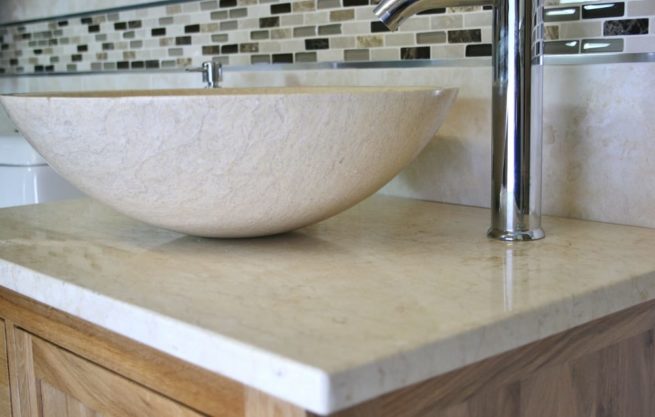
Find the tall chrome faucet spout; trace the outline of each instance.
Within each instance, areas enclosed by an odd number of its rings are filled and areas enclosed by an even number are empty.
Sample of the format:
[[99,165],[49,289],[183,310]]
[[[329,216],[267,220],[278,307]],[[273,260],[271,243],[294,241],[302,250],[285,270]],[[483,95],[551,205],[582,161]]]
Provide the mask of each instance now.
[[382,0],[375,10],[375,15],[393,31],[407,18],[423,11],[436,8],[479,5],[494,5],[493,36],[492,133],[492,179],[491,226],[488,232],[489,237],[506,241],[521,241],[541,239],[545,236],[541,226],[541,161],[543,66],[543,0]]

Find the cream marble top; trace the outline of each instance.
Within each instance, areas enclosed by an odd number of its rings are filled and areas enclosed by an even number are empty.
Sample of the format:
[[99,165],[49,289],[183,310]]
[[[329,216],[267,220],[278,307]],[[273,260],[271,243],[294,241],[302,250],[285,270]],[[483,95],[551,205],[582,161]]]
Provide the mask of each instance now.
[[189,237],[144,225],[88,199],[0,210],[0,285],[193,363],[319,413],[331,412],[536,340],[655,297],[655,230],[545,217],[546,240],[512,245],[485,238],[489,210],[377,196],[327,221],[283,236],[242,240],[211,240]]

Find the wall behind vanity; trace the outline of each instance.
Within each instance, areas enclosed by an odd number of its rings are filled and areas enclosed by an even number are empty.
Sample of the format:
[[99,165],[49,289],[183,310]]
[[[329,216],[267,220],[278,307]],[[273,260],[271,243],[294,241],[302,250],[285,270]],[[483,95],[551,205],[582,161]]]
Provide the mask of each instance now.
[[[439,85],[460,87],[459,99],[443,128],[417,161],[384,188],[382,193],[468,205],[488,206],[490,195],[490,116],[491,69],[489,65],[491,12],[481,7],[444,9],[414,18],[398,33],[384,32],[374,21],[368,0],[311,0],[289,1],[251,0],[160,1],[145,5],[123,0],[65,1],[7,1],[0,6],[2,45],[0,60],[0,90],[4,92],[68,90],[199,87],[198,75],[182,73],[181,69],[212,58],[228,64],[225,86],[284,85]],[[650,114],[655,106],[652,90],[655,85],[655,2],[650,0],[574,3],[548,0],[545,14],[546,52],[549,59],[545,74],[543,206],[545,213],[655,228],[655,121]],[[353,61],[420,62],[416,59],[430,59],[438,66],[422,67],[347,69],[303,69],[265,65]]]

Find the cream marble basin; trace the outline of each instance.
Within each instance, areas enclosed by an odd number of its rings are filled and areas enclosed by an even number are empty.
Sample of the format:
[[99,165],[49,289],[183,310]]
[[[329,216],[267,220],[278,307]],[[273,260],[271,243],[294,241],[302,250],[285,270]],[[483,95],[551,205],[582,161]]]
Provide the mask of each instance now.
[[291,230],[322,220],[350,207],[375,192],[415,158],[437,131],[456,96],[456,90],[412,87],[385,88],[318,87],[314,88],[287,88],[164,90],[6,95],[0,99],[21,132],[59,173],[89,195],[129,216],[157,226],[189,234],[212,237],[243,237],[269,235]]

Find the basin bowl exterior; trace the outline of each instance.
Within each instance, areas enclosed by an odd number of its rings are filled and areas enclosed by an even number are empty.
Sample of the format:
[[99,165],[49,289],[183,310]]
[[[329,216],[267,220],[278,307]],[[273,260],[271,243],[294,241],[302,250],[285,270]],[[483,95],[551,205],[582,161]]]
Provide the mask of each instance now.
[[350,207],[375,192],[414,159],[435,134],[456,96],[455,89],[412,88],[271,88],[260,89],[175,90],[9,95],[0,99],[21,132],[56,170],[85,193],[129,216],[154,225],[188,234],[211,237],[249,237],[281,233],[320,221]]

